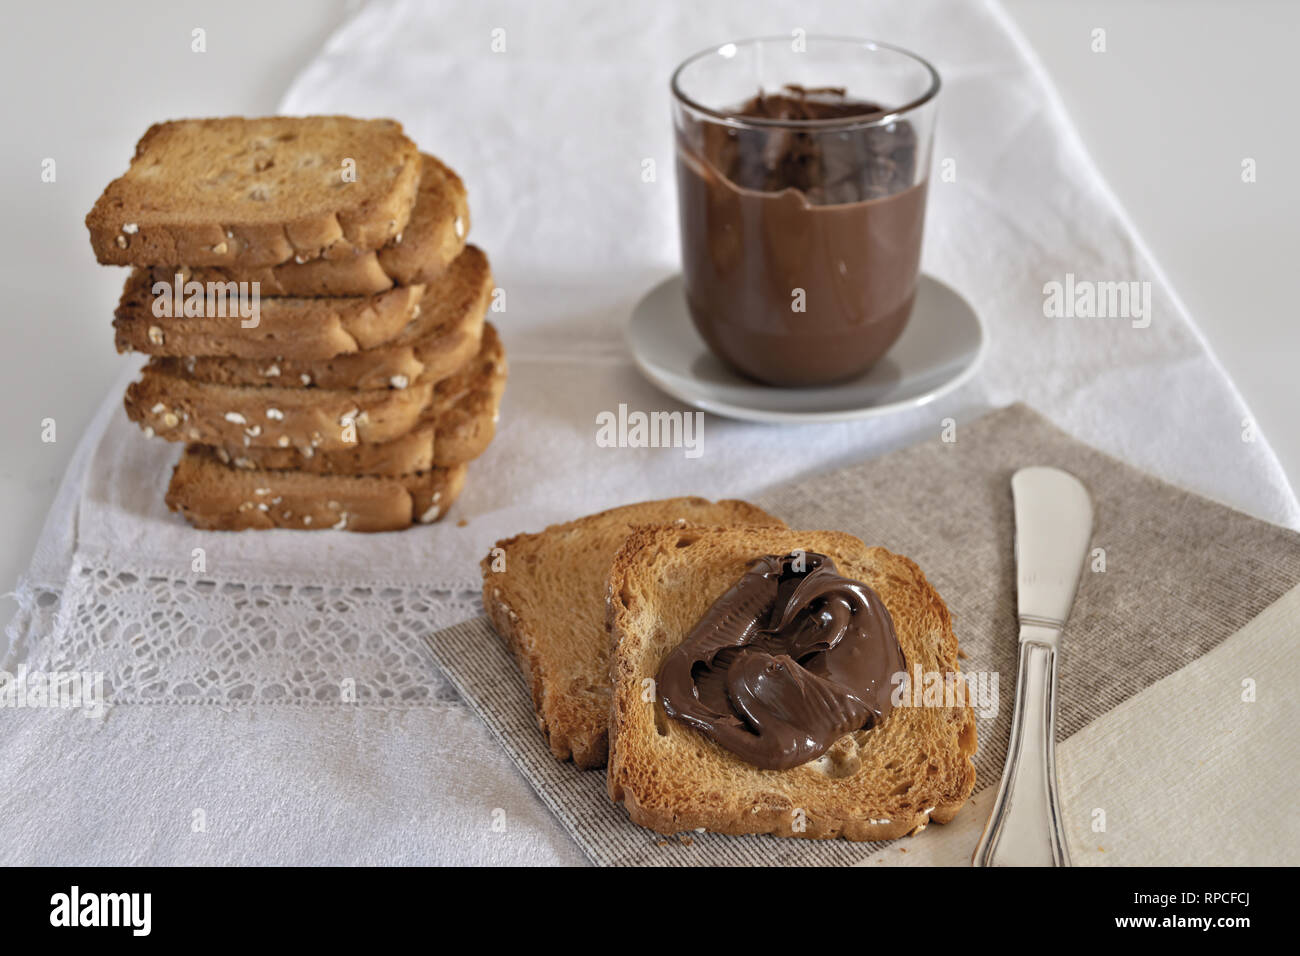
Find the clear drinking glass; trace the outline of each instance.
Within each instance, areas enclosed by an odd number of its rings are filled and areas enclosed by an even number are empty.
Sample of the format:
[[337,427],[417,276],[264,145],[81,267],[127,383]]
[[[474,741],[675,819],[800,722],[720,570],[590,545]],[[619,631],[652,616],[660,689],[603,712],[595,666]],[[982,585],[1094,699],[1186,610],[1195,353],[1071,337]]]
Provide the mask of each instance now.
[[744,374],[772,385],[803,386],[832,383],[865,371],[885,354],[902,332],[912,309],[918,276],[939,77],[926,60],[900,49],[869,40],[813,36],[752,39],[724,44],[688,58],[673,74],[672,83],[683,272],[688,306],[696,327],[714,354]]

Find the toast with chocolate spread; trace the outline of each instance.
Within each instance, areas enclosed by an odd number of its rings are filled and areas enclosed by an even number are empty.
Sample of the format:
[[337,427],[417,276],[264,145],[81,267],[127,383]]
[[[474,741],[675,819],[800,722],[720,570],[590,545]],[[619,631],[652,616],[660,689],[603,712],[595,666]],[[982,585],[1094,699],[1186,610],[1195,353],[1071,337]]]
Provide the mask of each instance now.
[[530,690],[540,730],[546,737],[552,754],[559,760],[572,760],[582,770],[605,766],[610,702],[608,651],[605,624],[606,588],[611,562],[630,532],[639,525],[782,525],[781,521],[753,505],[735,499],[712,502],[697,496],[645,502],[621,507],[497,542],[491,553],[481,561],[484,606],[499,635],[510,645]]
[[[893,839],[952,819],[973,790],[976,735],[974,713],[960,689],[958,647],[947,607],[913,561],[843,533],[760,528],[644,529],[633,531],[613,561],[608,592],[611,698],[607,790],[637,824],[668,834],[700,828],[723,833],[869,841]],[[908,675],[942,674],[955,690],[952,696],[925,700],[914,693],[894,695],[900,664]]]

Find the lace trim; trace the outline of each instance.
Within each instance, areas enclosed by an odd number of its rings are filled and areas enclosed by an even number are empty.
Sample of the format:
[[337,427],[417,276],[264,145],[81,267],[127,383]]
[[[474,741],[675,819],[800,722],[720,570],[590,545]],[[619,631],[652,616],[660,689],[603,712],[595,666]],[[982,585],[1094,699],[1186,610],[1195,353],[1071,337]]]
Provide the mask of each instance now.
[[171,704],[425,707],[458,702],[458,697],[430,658],[422,638],[435,631],[482,612],[477,592],[411,588],[363,588],[332,585],[269,584],[114,569],[78,559],[62,591],[22,584],[15,595],[20,605],[6,631],[10,642],[0,660],[10,673],[21,664],[29,671],[101,673],[107,704]]

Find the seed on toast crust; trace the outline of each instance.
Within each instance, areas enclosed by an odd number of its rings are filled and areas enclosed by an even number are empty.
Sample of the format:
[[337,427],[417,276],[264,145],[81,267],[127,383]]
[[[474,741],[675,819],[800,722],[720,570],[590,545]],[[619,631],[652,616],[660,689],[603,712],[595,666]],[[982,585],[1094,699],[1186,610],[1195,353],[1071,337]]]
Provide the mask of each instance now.
[[[385,321],[385,331],[392,331],[380,342],[362,349],[325,357],[279,354],[244,357],[178,352],[153,362],[155,368],[198,381],[227,385],[297,385],[305,374],[313,387],[330,389],[347,388],[404,388],[417,381],[442,381],[471,361],[479,350],[493,279],[486,255],[478,247],[468,246],[444,275],[427,286],[399,287],[371,298],[380,299],[415,288],[423,292],[406,311],[401,327]],[[226,320],[228,338],[235,343],[253,333],[234,327],[238,320]],[[336,299],[297,299],[292,301],[310,304],[340,302]],[[205,320],[183,319],[176,322],[183,334],[191,322]],[[262,326],[268,325],[266,313],[262,315]],[[264,304],[281,301],[270,297]],[[315,331],[307,322],[306,332]]]
[[205,530],[258,530],[278,528],[297,530],[345,530],[363,532],[399,530],[421,523],[427,524],[442,520],[464,487],[466,468],[462,465],[393,478],[362,476],[315,475],[289,471],[241,470],[221,461],[212,449],[189,445],[174,470],[165,499],[169,508],[182,514],[193,526]]
[[[385,247],[338,259],[325,258],[260,267],[201,267],[184,270],[185,278],[201,282],[258,282],[263,296],[345,296],[372,295],[395,286],[432,282],[445,271],[465,247],[469,220],[468,202],[464,184],[456,174],[435,158],[426,154],[420,160],[431,174],[422,176],[410,220],[397,242],[397,237]],[[175,270],[168,267],[151,269],[151,280],[171,281]]]
[[373,295],[318,298],[268,296],[260,298],[256,326],[246,329],[240,315],[160,317],[153,315],[153,296],[146,270],[137,269],[128,277],[113,321],[117,351],[134,351],[162,357],[184,358],[226,355],[232,364],[240,360],[255,363],[260,378],[277,377],[284,365],[275,361],[286,358],[302,361],[322,360],[378,347],[396,338],[423,310],[426,286],[396,287]]
[[[399,475],[435,466],[449,466],[465,463],[483,454],[495,435],[498,411],[506,384],[508,371],[504,349],[493,325],[485,324],[478,355],[454,374],[434,384],[432,397],[415,426],[404,434],[384,442],[362,442],[344,448],[302,447],[298,442],[242,448],[227,443],[223,449],[234,459],[238,457],[253,467],[339,474]],[[408,386],[408,390],[430,384],[423,382]]]
[[198,383],[146,367],[140,380],[129,385],[123,402],[129,418],[167,440],[236,447],[284,447],[283,440],[295,447],[316,450],[346,449],[358,443],[391,441],[412,430],[432,400],[434,383],[419,383],[405,390],[332,390],[271,387],[234,387]]

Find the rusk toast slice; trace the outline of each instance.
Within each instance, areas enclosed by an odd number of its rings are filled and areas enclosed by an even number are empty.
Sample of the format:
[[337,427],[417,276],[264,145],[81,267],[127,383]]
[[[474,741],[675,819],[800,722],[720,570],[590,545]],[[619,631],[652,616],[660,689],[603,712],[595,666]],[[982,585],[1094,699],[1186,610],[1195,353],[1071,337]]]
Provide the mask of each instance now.
[[417,147],[393,120],[363,120],[339,116],[194,119],[155,124],[141,137],[127,173],[109,184],[85,220],[98,261],[117,265],[187,265],[249,268],[294,261],[350,257],[380,248],[402,233],[411,218],[422,167]]
[[508,375],[508,364],[505,351],[495,327],[487,323],[484,333],[482,346],[472,362],[465,366],[461,372],[437,383],[425,420],[436,424],[435,464],[451,464],[471,460],[481,455],[493,439]]
[[[416,203],[406,227],[381,249],[340,258],[323,258],[255,268],[223,267],[202,267],[180,270],[186,281],[213,282],[257,282],[262,296],[369,296],[396,286],[428,283],[440,276],[464,248],[470,224],[467,196],[464,184],[456,173],[432,156],[424,155]],[[176,268],[153,268],[151,280],[172,282]]]
[[345,530],[363,532],[401,530],[415,523],[432,523],[443,518],[463,488],[467,468],[462,465],[392,478],[308,474],[290,471],[240,470],[223,464],[207,447],[187,446],[174,471],[165,499],[169,509],[180,512],[193,526],[206,530],[241,530],[279,528],[306,530]]
[[497,542],[492,552],[481,561],[484,606],[499,635],[510,644],[530,690],[539,726],[557,760],[572,760],[581,770],[602,767],[607,759],[610,696],[607,636],[605,626],[606,587],[613,558],[633,528],[640,525],[782,525],[781,521],[747,502],[686,497],[632,504]]
[[613,693],[607,782],[611,799],[624,804],[634,822],[666,834],[700,828],[728,834],[768,833],[783,836],[885,841],[913,832],[930,822],[948,823],[968,798],[974,786],[975,718],[970,706],[939,707],[897,706],[874,728],[845,735],[821,757],[787,771],[758,770],[689,725],[668,717],[657,699],[643,700],[643,681],[654,680],[665,657],[688,635],[716,600],[740,579],[756,557],[801,549],[828,554],[841,574],[873,587],[889,611],[909,672],[958,674],[958,646],[945,604],[913,561],[839,532],[731,528],[698,530],[642,529],[632,534],[612,564],[608,605]]
[[148,432],[168,440],[237,447],[292,447],[316,450],[346,449],[358,443],[391,441],[413,429],[432,400],[434,383],[417,383],[405,389],[338,390],[270,387],[235,387],[200,383],[145,367],[140,380],[129,384],[124,401],[128,416]]
[[319,473],[397,476],[435,466],[449,466],[467,462],[481,455],[494,437],[500,401],[505,388],[508,370],[504,350],[494,327],[488,323],[484,329],[481,347],[473,361],[435,385],[432,398],[415,429],[387,442],[360,443],[343,448],[221,446],[216,453],[221,459],[243,468],[291,469]]
[[[404,388],[415,381],[441,381],[466,366],[479,350],[485,315],[492,288],[492,278],[487,258],[479,248],[469,245],[445,274],[428,286],[400,287],[375,297],[380,298],[411,288],[427,288],[411,319],[400,332],[376,347],[327,358],[277,357],[273,360],[208,356],[156,359],[150,364],[159,370],[206,382],[229,385],[311,385],[322,388]],[[301,299],[305,303],[337,301],[328,299]]]
[[[212,317],[202,315],[159,317],[153,313],[154,299],[147,271],[136,268],[128,278],[113,320],[117,350],[173,357],[228,356],[262,372],[260,385],[277,375],[288,359],[310,362],[379,347],[397,337],[420,314],[427,287],[423,285],[395,287],[375,295],[319,298],[270,296],[259,298],[257,319],[243,318],[230,307],[224,317],[216,314],[216,299],[209,299]],[[243,322],[256,322],[252,328],[245,328]]]
[[399,286],[431,281],[442,273],[460,254],[465,247],[470,224],[466,187],[458,175],[434,156],[424,153],[419,192],[410,220],[402,232],[391,242],[378,249],[377,256],[380,267]]

